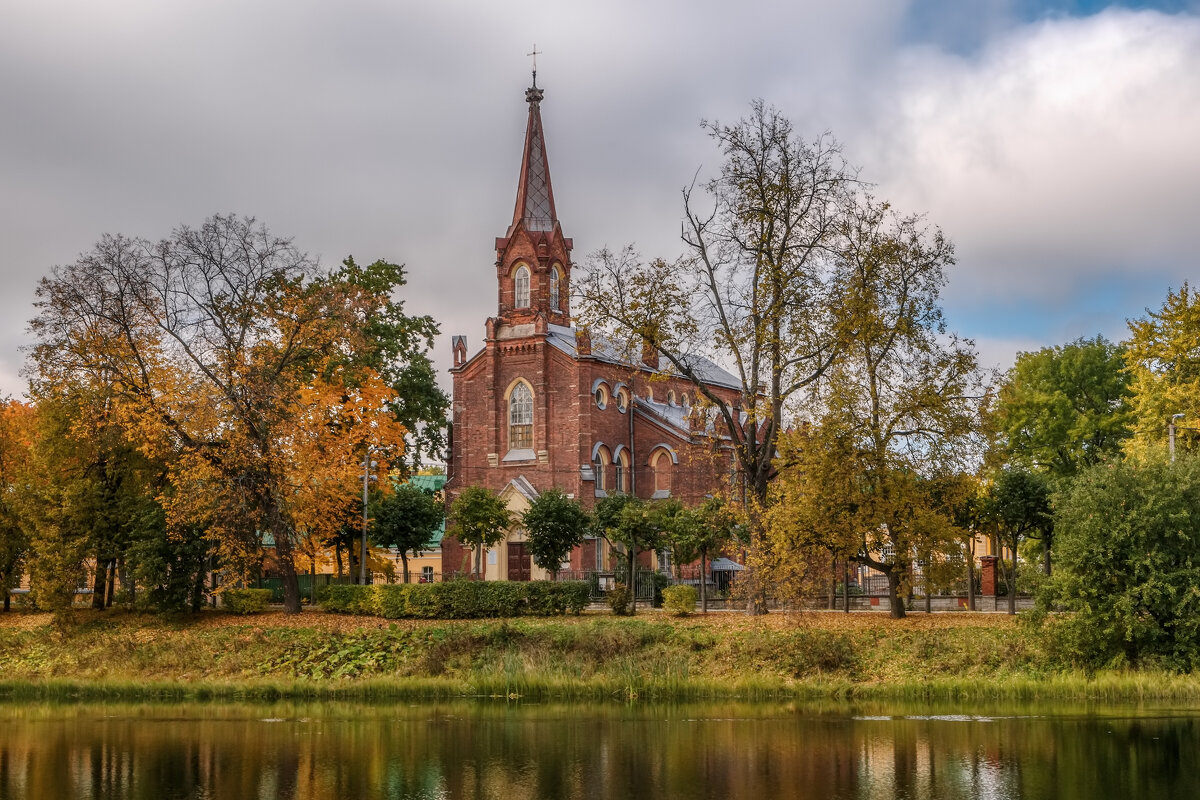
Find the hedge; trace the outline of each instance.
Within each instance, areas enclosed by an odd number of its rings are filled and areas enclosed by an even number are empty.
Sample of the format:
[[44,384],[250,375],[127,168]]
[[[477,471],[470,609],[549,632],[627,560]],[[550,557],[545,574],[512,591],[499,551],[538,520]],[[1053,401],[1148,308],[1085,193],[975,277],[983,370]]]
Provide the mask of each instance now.
[[581,581],[539,581],[525,582],[456,580],[442,583],[417,584],[329,585],[318,590],[318,603],[327,612],[377,616],[392,619],[406,618],[457,619],[521,616],[578,615],[589,601],[589,583]]

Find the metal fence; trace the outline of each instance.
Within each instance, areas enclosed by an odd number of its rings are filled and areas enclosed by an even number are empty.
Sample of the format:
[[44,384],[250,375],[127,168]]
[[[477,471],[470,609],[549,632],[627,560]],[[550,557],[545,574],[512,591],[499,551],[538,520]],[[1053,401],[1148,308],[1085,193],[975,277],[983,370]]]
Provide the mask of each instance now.
[[[605,571],[589,570],[559,570],[556,574],[556,580],[564,580],[587,581],[590,586],[590,601],[600,603],[617,584],[628,584],[627,570],[618,569]],[[662,586],[667,585],[667,580],[655,570],[640,568],[636,571],[634,589],[637,602],[654,602]]]

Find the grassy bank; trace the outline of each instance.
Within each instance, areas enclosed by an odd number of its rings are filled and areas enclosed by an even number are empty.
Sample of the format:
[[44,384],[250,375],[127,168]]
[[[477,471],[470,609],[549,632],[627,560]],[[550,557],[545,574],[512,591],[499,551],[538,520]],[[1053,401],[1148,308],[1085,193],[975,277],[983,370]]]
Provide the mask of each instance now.
[[278,613],[241,617],[212,612],[172,620],[127,613],[81,612],[73,626],[57,627],[49,615],[18,613],[0,615],[0,697],[20,699],[141,700],[274,699],[439,699],[479,696],[592,700],[808,699],[829,698],[928,700],[1200,701],[1200,679],[1134,670],[1085,675],[1057,663],[1044,633],[1002,615],[965,614],[917,615],[898,622],[878,614],[773,614],[760,618],[727,613],[681,619],[650,613],[630,619],[607,616],[496,621],[388,621],[307,611],[291,618]]

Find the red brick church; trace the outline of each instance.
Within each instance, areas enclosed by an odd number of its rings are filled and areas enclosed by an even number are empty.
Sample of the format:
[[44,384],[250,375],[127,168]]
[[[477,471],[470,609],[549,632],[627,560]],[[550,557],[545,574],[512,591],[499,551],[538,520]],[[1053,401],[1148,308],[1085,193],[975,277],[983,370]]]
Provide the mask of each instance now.
[[[501,493],[516,517],[538,493],[554,486],[579,499],[587,508],[611,492],[627,492],[643,498],[677,497],[690,505],[730,481],[731,458],[703,412],[693,406],[694,386],[659,369],[657,353],[647,352],[635,365],[572,324],[570,305],[572,239],[565,236],[556,213],[540,107],[544,92],[535,83],[526,93],[528,119],[512,222],[496,242],[497,315],[486,320],[483,347],[471,355],[466,336],[453,336],[453,428],[446,490],[451,497],[466,486],[481,485]],[[486,558],[485,578],[527,580],[546,576],[530,561],[519,522]],[[606,569],[610,563],[603,540],[587,541],[570,555],[572,570]],[[449,536],[442,543],[442,572],[446,578],[470,572],[470,551]],[[703,365],[708,386],[731,401],[741,393],[737,379],[712,363]]]

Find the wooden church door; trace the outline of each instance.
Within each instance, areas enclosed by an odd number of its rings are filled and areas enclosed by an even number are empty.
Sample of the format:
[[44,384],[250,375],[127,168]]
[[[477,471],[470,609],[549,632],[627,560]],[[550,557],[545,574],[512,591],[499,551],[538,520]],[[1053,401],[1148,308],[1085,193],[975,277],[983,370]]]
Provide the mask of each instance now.
[[508,542],[508,581],[531,581],[531,557],[525,542]]

